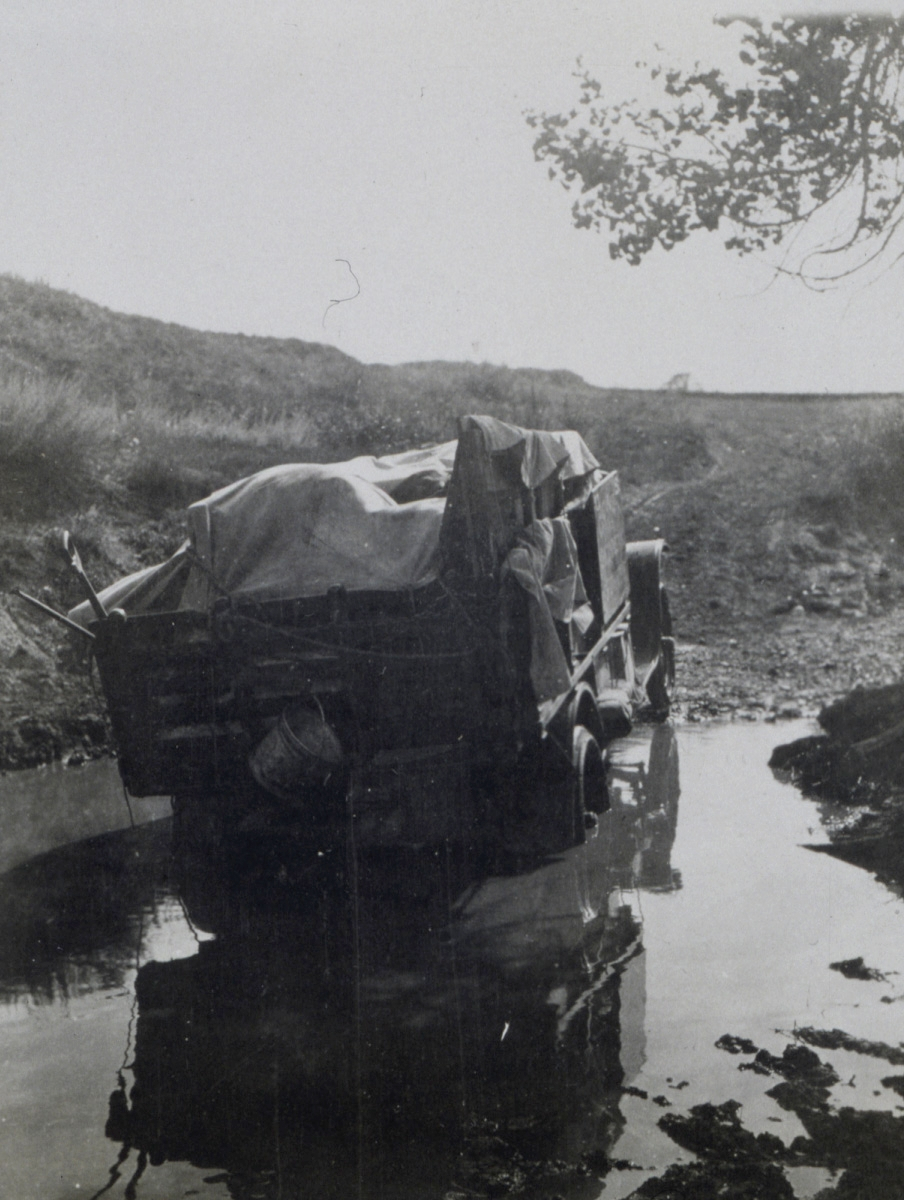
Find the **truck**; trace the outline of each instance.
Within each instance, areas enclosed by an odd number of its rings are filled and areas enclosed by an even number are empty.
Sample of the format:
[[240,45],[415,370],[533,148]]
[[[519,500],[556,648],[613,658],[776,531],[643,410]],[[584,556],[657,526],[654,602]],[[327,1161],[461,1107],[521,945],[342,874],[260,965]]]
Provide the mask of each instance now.
[[177,836],[223,839],[263,826],[312,852],[351,837],[356,847],[421,847],[449,843],[544,854],[560,852],[585,840],[607,805],[607,749],[640,712],[667,713],[674,676],[674,644],[663,572],[663,539],[627,543],[618,473],[603,469],[577,432],[526,430],[489,416],[464,416],[455,441],[383,457],[363,455],[341,463],[295,463],[272,467],[219,490],[188,508],[188,539],[170,559],[94,593],[68,537],[68,554],[89,595],[66,619],[86,637],[106,700],[124,785],[132,796],[172,795]]

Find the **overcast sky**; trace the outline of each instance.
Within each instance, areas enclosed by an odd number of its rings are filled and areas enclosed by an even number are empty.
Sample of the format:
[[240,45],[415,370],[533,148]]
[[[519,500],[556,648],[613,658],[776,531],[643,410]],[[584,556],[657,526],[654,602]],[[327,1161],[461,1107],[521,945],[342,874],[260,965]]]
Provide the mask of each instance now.
[[0,21],[0,271],[46,281],[109,307],[200,328],[328,342],[367,362],[455,359],[574,370],[595,384],[653,387],[684,371],[711,390],[805,391],[904,390],[904,265],[868,286],[854,281],[836,293],[820,296],[724,250],[718,237],[701,236],[635,267],[610,261],[605,237],[570,226],[571,197],[534,160],[524,110],[569,107],[577,94],[572,74],[579,54],[616,99],[643,87],[634,62],[656,58],[656,43],[677,58],[718,56],[722,32],[713,28],[708,0],[202,0],[3,0]]

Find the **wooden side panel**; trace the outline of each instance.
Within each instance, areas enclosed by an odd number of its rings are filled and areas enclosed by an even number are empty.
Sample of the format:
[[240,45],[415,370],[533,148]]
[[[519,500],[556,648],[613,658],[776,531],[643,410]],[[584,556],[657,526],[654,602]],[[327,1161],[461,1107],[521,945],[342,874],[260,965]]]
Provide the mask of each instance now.
[[246,756],[288,705],[317,696],[348,754],[364,762],[384,750],[450,744],[470,752],[482,727],[478,661],[461,622],[445,612],[344,622],[320,628],[312,641],[307,631],[234,617],[226,640],[203,618],[186,613],[134,617],[123,623],[106,623],[97,630],[96,657],[119,750],[122,776],[133,795],[229,790],[247,779]]
[[96,658],[119,751],[120,771],[129,791],[138,796],[213,789],[243,767],[248,748],[248,738],[236,718],[231,676],[219,656],[204,619],[188,614],[134,616],[121,625],[107,623],[97,627]]
[[600,567],[603,620],[604,626],[609,624],[629,596],[629,581],[626,551],[624,518],[618,477],[615,472],[605,478],[593,495],[596,522],[598,551]]

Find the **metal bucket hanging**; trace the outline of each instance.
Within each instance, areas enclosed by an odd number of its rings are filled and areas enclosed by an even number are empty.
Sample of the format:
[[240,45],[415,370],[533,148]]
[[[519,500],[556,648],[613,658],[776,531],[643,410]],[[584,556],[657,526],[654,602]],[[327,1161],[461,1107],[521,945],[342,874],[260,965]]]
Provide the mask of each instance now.
[[283,711],[277,723],[254,749],[249,757],[249,767],[256,781],[268,792],[285,801],[302,801],[306,790],[324,786],[340,764],[343,755],[341,743],[321,712],[307,705],[297,705]]

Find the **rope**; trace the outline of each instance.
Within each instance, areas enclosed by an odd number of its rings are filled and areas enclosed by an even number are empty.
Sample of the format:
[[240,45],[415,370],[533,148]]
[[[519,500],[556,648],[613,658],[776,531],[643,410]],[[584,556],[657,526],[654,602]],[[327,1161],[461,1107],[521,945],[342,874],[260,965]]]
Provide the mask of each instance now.
[[136,826],[128,792],[128,790],[123,782],[122,787],[123,794],[129,814],[131,826],[134,830]]
[[438,659],[459,659],[467,657],[475,653],[475,647],[471,646],[459,651],[441,651],[426,653],[417,653],[358,648],[318,640],[292,630],[288,630],[264,621],[249,617],[235,618],[237,624],[242,623],[264,629],[283,638],[287,641],[314,649],[323,650],[338,655],[401,661],[430,661]]
[[187,556],[193,564],[197,566],[207,577],[212,585],[222,596],[231,601],[233,596],[219,583],[210,567],[202,560],[197,551],[193,546],[189,546],[187,552]]

